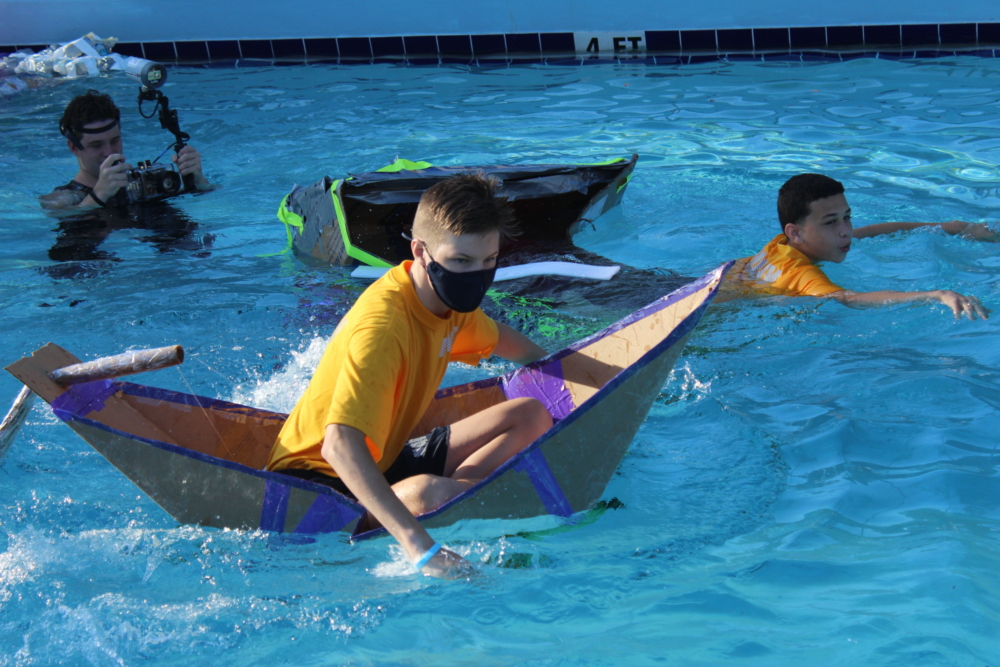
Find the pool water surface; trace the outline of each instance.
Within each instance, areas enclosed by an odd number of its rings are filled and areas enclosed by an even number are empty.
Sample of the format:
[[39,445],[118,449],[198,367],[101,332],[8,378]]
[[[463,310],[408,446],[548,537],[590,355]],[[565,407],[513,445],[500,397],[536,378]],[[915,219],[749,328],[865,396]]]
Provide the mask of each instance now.
[[[0,467],[0,665],[271,664],[486,664],[995,665],[1000,658],[997,556],[1000,545],[998,320],[956,322],[943,306],[925,304],[856,311],[817,299],[771,297],[716,304],[704,318],[596,510],[573,518],[467,522],[433,533],[478,566],[470,582],[443,582],[416,576],[388,539],[352,544],[337,534],[302,543],[278,535],[180,526],[39,403]],[[77,167],[56,127],[66,102],[91,87],[111,93],[122,109],[125,153],[131,162],[159,155],[170,136],[135,111],[136,87],[121,76],[75,82],[0,99],[1,163],[6,179],[0,202],[0,331],[4,366],[52,340],[84,359],[179,342],[188,351],[184,366],[142,376],[143,383],[285,411],[292,408],[336,323],[363,288],[343,270],[312,266],[282,251],[286,234],[273,214],[291,186],[377,168],[399,157],[445,165],[600,161],[637,152],[641,157],[622,204],[576,237],[577,245],[627,265],[697,276],[733,258],[753,254],[777,233],[776,189],[795,172],[820,171],[845,182],[856,225],[888,221],[995,220],[1000,147],[1000,63],[971,57],[920,61],[858,60],[833,64],[721,63],[675,67],[616,64],[487,68],[374,65],[172,69],[165,92],[219,190],[174,201],[170,229],[126,225],[80,251],[81,230],[41,212],[35,197],[71,179]],[[855,242],[845,263],[826,267],[833,282],[858,291],[955,289],[999,312],[1000,247],[923,230]],[[601,328],[619,314],[575,298],[531,303],[519,321],[549,351]],[[494,359],[477,369],[451,368],[446,385],[492,375],[510,367]],[[21,385],[0,373],[0,412],[5,412]]]

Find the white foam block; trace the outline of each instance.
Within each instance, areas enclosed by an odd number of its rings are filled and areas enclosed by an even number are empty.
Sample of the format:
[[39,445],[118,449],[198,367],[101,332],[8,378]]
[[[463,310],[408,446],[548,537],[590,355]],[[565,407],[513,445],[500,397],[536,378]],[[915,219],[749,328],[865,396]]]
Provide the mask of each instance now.
[[[546,261],[501,268],[497,270],[495,281],[501,281],[533,276],[546,275],[555,275],[567,277],[597,280],[609,280],[620,271],[620,266],[600,266],[569,262]],[[360,266],[353,271],[351,275],[355,279],[374,280],[385,274],[390,269],[383,267]]]

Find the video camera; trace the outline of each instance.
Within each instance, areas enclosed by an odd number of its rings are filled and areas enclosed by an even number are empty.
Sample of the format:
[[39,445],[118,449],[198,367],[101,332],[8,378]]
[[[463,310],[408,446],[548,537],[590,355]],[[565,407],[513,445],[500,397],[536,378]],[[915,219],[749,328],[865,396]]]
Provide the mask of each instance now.
[[[160,126],[174,135],[175,141],[171,146],[177,154],[185,146],[191,135],[180,131],[177,111],[169,108],[169,99],[158,90],[166,82],[167,74],[165,66],[155,62],[135,57],[126,58],[124,70],[126,75],[141,85],[138,100],[140,116],[151,119],[158,109]],[[125,190],[129,203],[157,200],[195,189],[194,174],[189,174],[182,177],[177,171],[165,165],[152,164],[149,160],[138,162],[138,167],[126,172],[128,183]],[[155,101],[156,105],[148,115],[143,112],[144,101]]]
[[158,200],[179,194],[182,190],[182,178],[178,172],[164,165],[154,165],[148,160],[139,162],[136,168],[125,172],[128,181],[125,191],[129,203]]

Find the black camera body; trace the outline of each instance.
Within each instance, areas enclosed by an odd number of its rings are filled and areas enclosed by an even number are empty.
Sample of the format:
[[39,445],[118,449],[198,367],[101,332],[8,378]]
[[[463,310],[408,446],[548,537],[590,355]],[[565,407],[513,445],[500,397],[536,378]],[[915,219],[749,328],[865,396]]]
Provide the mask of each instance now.
[[179,194],[185,187],[181,176],[178,172],[163,165],[154,165],[147,160],[139,162],[137,168],[126,171],[128,183],[124,189],[129,203],[160,200]]

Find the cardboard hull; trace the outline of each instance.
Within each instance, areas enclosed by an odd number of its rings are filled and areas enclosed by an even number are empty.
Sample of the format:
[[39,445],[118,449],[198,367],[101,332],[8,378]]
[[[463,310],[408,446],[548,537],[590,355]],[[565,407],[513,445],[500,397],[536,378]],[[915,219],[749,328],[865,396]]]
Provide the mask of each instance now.
[[[697,281],[658,300],[612,326],[538,362],[505,375],[439,391],[413,436],[455,421],[504,400],[527,396],[539,399],[554,417],[554,427],[484,480],[436,510],[419,517],[428,527],[448,525],[463,519],[525,518],[547,514],[566,516],[590,509],[598,502],[728,268],[727,264]],[[178,522],[214,527],[309,534],[341,531],[354,532],[364,508],[330,488],[262,469],[286,415],[211,399],[124,382],[106,380],[59,388],[46,373],[79,360],[51,343],[7,368],[51,405],[55,413]],[[380,530],[354,535],[362,539],[380,534]]]

